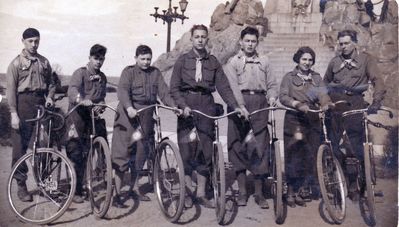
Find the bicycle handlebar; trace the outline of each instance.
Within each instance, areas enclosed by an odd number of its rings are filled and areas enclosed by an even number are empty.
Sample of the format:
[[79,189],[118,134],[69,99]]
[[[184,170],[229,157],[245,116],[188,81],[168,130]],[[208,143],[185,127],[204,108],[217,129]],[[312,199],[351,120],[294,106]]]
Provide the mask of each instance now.
[[[362,108],[364,109],[360,109],[350,110],[342,113],[342,116],[345,117],[351,115],[358,114],[362,114],[366,112],[367,112],[368,108]],[[378,109],[389,113],[389,117],[392,118],[393,118],[393,112],[389,109],[385,107],[380,107],[380,109]]]
[[[106,104],[100,103],[94,104],[94,103],[88,107],[92,107],[97,106],[108,108],[115,112],[117,112],[117,110],[111,106]],[[65,117],[67,117],[80,106],[84,106],[83,105],[82,103],[79,103],[72,108],[66,113]]]
[[296,111],[297,113],[297,110],[290,108],[282,106],[277,106],[275,107],[269,107],[256,110],[249,114],[249,116],[251,116],[264,111],[268,111],[272,110],[270,111],[281,110],[292,111]]
[[148,106],[147,106],[138,110],[137,109],[137,113],[139,113],[151,108],[159,108],[168,109],[166,110],[175,111],[179,109],[175,107],[170,107],[165,105],[157,104],[153,104]]
[[210,119],[214,120],[218,120],[229,116],[234,114],[238,114],[240,112],[236,111],[233,111],[228,113],[224,115],[218,116],[211,116],[202,112],[198,110],[191,110],[192,114],[193,112],[201,115]]

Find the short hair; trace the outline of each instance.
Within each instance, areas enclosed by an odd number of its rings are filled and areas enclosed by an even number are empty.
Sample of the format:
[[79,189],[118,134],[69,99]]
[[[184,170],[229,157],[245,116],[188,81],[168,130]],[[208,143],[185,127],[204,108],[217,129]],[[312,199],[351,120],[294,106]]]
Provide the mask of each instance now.
[[259,32],[258,29],[257,29],[253,27],[247,26],[246,28],[241,31],[240,38],[243,39],[245,35],[249,34],[250,35],[255,35],[258,40],[259,36]]
[[337,39],[338,37],[338,39],[345,36],[350,36],[350,37],[353,42],[357,42],[358,41],[357,38],[357,33],[356,31],[347,29],[348,30],[343,30],[339,32],[338,33]]
[[302,46],[304,47],[300,47],[296,52],[293,57],[293,61],[298,64],[299,64],[300,59],[305,53],[309,53],[312,56],[313,60],[313,65],[315,64],[316,60],[316,55],[313,49],[307,46]]
[[23,33],[22,35],[23,39],[26,39],[34,37],[40,37],[40,34],[38,30],[34,28],[27,28]]
[[197,25],[193,25],[191,29],[190,28],[191,36],[192,36],[195,30],[202,30],[206,31],[207,35],[208,33],[208,29],[205,25],[201,24],[200,25],[196,24]]
[[107,52],[107,48],[99,44],[96,44],[92,46],[90,50],[90,56],[105,56],[106,52]]
[[145,45],[139,45],[136,49],[135,55],[136,57],[140,55],[151,54],[152,56],[152,50],[149,46]]

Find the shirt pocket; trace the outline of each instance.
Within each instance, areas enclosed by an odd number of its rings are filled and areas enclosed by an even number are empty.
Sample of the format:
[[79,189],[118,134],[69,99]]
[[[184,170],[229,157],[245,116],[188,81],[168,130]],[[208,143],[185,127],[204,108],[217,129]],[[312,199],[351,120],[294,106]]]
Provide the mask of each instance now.
[[203,80],[207,82],[210,86],[213,86],[215,83],[215,75],[217,70],[217,66],[216,65],[208,64],[203,64],[202,76]]
[[297,76],[294,76],[292,79],[292,84],[291,82],[292,86],[291,85],[292,89],[300,91],[300,90],[304,90],[304,85],[305,85],[303,80]]
[[18,70],[18,80],[21,81],[25,81],[30,74],[30,68],[28,67],[29,68],[25,67],[19,67]]
[[133,81],[132,85],[131,83],[131,92],[133,96],[139,96],[144,94],[145,92],[144,82],[143,78],[135,78]]
[[245,83],[246,81],[246,75],[244,74],[245,72],[244,68],[240,66],[237,70],[236,72],[237,74],[236,73],[237,77],[237,81],[239,85],[241,85]]

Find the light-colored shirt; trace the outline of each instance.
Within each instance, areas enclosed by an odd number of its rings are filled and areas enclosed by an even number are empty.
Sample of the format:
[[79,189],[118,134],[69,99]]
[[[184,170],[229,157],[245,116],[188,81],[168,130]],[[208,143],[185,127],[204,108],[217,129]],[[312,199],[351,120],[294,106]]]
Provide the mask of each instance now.
[[278,93],[278,87],[276,79],[272,73],[269,60],[266,56],[260,56],[256,54],[251,57],[248,57],[241,51],[231,59],[225,67],[225,71],[228,78],[233,91],[235,97],[239,105],[245,105],[244,100],[241,91],[245,90],[258,91],[264,91],[268,100],[273,99],[271,98],[277,99]]
[[48,97],[53,97],[55,92],[55,82],[52,76],[52,72],[50,64],[48,60],[44,57],[37,53],[35,56],[30,56],[23,50],[20,55],[13,59],[13,60],[8,67],[6,75],[7,81],[7,97],[9,106],[11,112],[16,112],[17,98],[18,93],[29,92],[40,92],[47,93]]

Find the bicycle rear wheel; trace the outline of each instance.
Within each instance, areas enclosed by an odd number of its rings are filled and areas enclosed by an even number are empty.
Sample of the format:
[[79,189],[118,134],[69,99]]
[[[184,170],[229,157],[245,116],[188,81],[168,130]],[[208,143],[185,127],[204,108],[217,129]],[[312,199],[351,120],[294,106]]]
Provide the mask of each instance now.
[[329,146],[323,143],[318,149],[317,160],[317,171],[320,188],[323,200],[329,214],[336,224],[340,224],[344,221],[346,214],[346,198],[345,189],[346,185],[344,175],[341,167],[337,159],[333,155],[331,150]]
[[176,222],[180,217],[183,211],[184,205],[185,192],[184,169],[183,162],[178,147],[173,142],[168,139],[164,139],[158,146],[156,150],[153,173],[154,183],[154,190],[158,200],[159,205],[166,219],[171,222]]
[[223,151],[221,143],[213,143],[212,165],[212,184],[214,193],[215,205],[215,210],[218,224],[223,224],[224,216],[226,211],[225,207],[226,203],[226,184],[225,171]]
[[[7,191],[8,201],[12,210],[21,221],[34,224],[48,224],[60,217],[67,209],[72,201],[75,192],[76,184],[76,176],[75,171],[71,162],[67,157],[51,148],[38,148],[34,158],[33,153],[26,154],[18,160],[12,169],[7,186]],[[26,185],[28,192],[32,197],[33,201],[22,202],[18,195],[18,188],[24,180]]]
[[271,175],[273,179],[273,181],[271,185],[271,192],[273,199],[273,205],[275,218],[275,222],[278,224],[283,224],[285,220],[283,197],[283,184],[282,163],[281,156],[279,146],[276,147],[275,144],[277,142],[273,142],[271,145],[270,153],[272,162],[271,165],[272,169],[271,170]]
[[375,164],[371,157],[373,157],[372,153],[373,149],[371,144],[366,144],[364,147],[364,167],[366,182],[366,187],[367,205],[368,209],[367,211],[369,216],[374,223],[376,219],[375,212],[375,185],[376,181],[375,168]]
[[103,137],[96,137],[93,142],[93,149],[89,153],[87,161],[86,170],[86,176],[90,201],[92,210],[95,216],[100,218],[104,217],[108,210],[111,202],[112,192],[112,166],[110,150],[106,141]]

